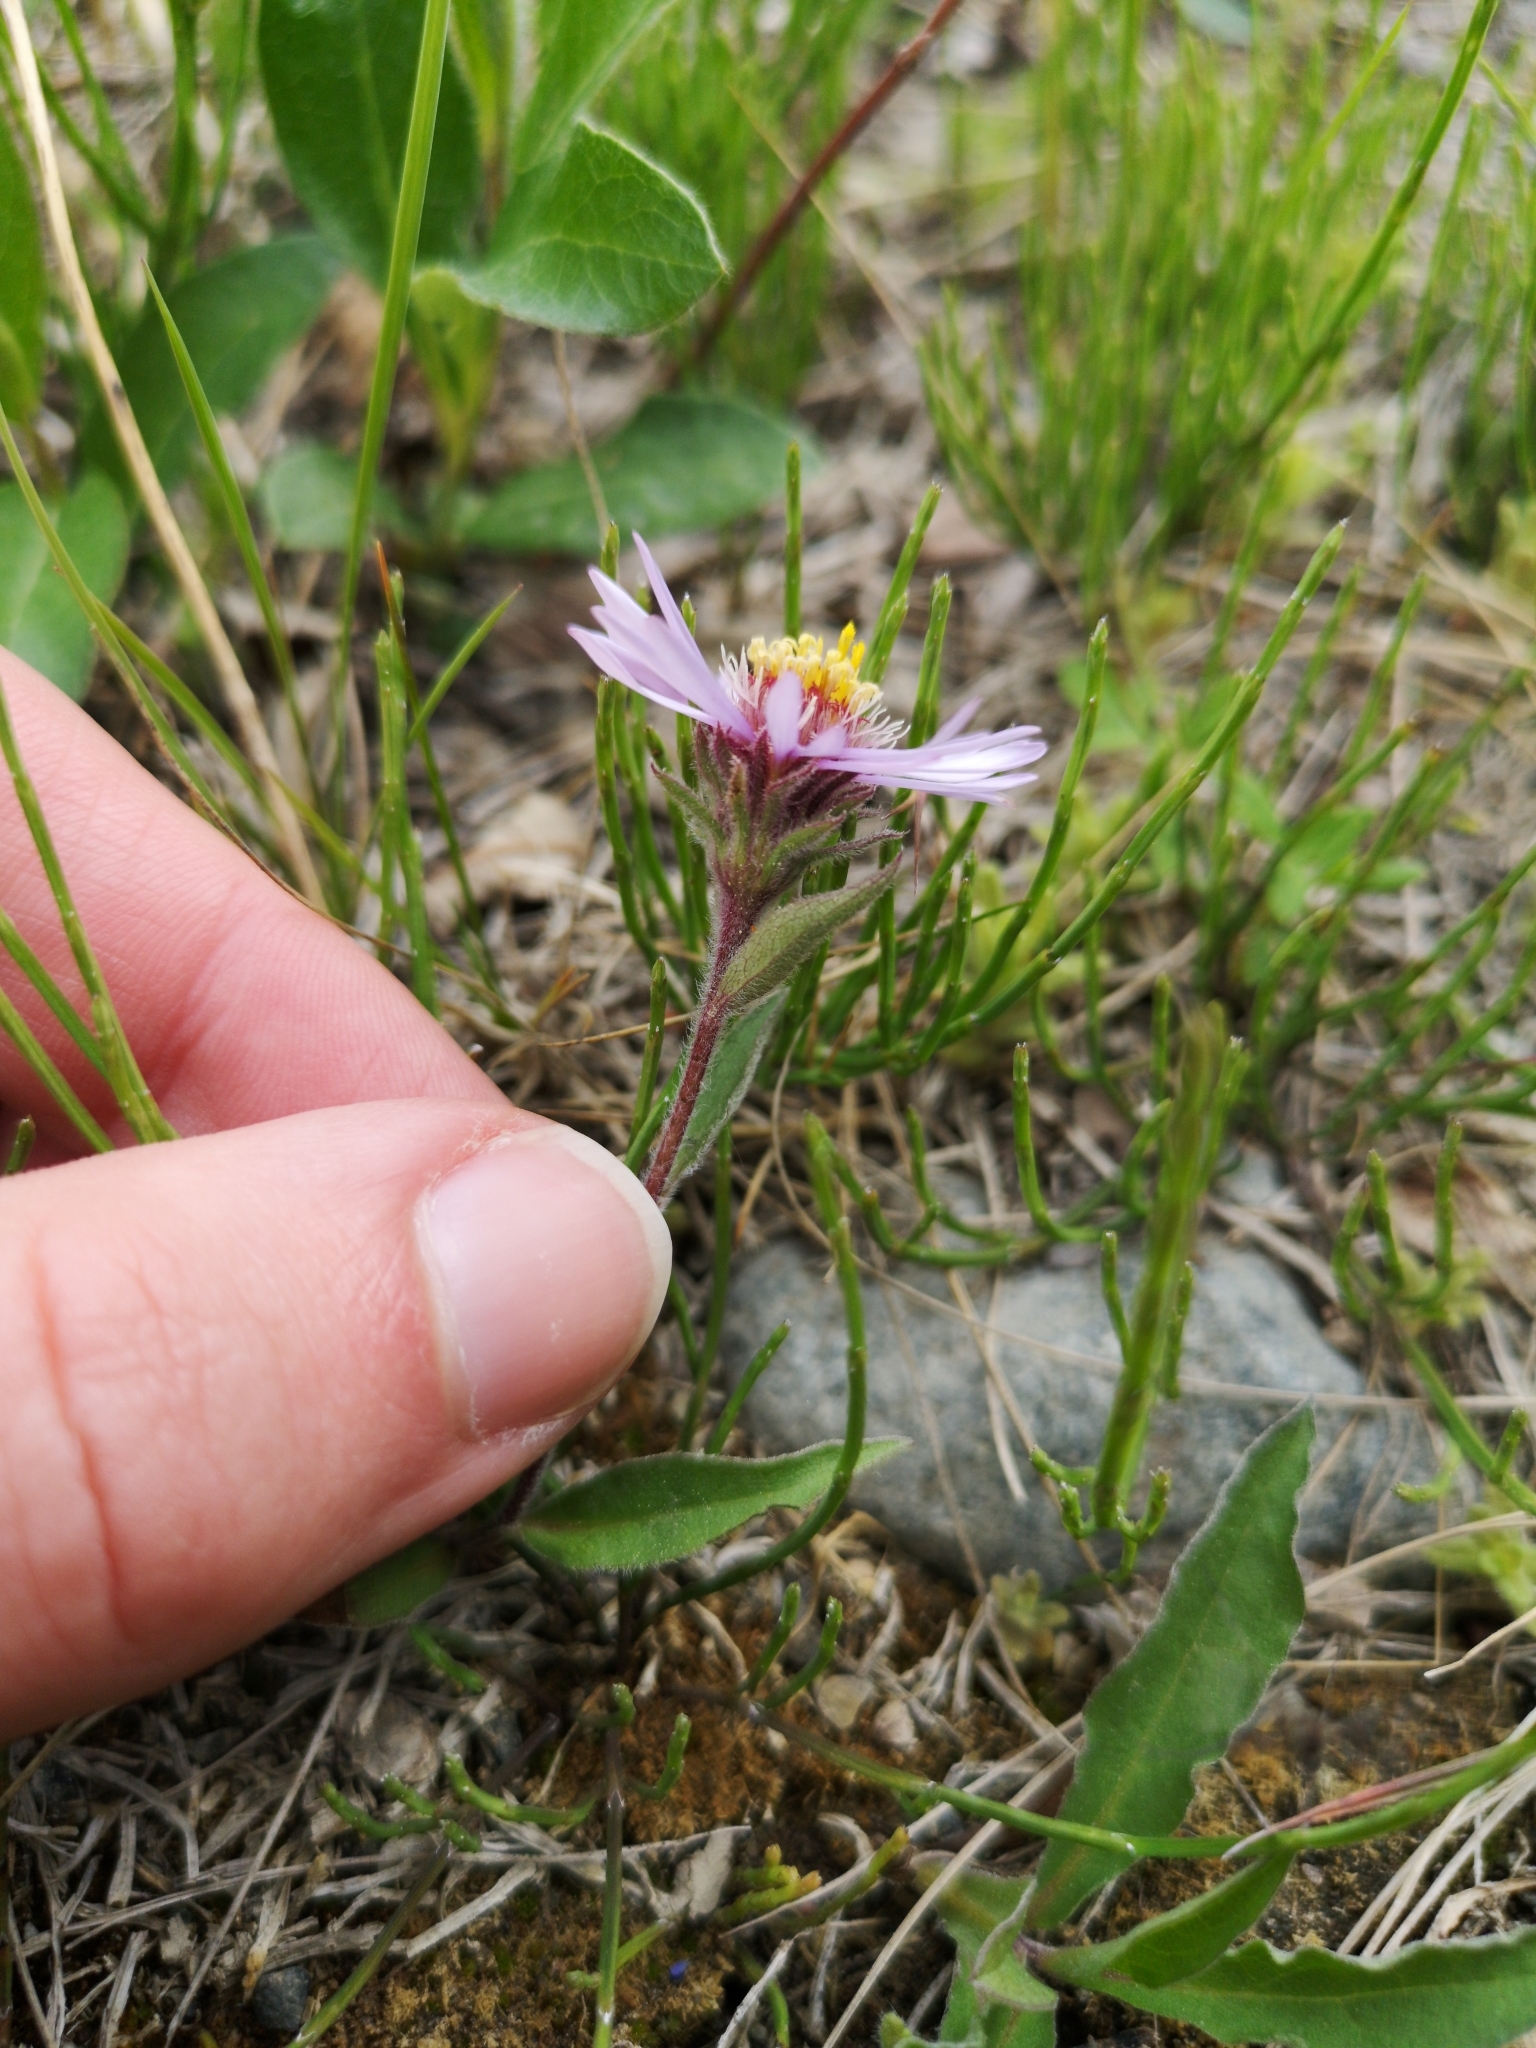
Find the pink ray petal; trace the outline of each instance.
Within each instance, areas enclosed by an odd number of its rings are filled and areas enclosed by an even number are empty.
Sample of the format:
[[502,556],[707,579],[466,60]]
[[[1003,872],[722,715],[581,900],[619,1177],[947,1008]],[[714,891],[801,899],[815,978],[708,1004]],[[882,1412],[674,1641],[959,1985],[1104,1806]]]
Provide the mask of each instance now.
[[801,680],[792,670],[786,670],[770,687],[763,705],[764,724],[774,753],[780,759],[786,758],[798,743],[804,692]]

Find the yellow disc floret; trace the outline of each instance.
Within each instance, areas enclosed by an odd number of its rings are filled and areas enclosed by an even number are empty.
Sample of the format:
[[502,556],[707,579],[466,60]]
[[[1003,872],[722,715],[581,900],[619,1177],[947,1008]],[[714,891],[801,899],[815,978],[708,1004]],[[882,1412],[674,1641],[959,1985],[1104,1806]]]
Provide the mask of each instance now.
[[855,637],[856,628],[851,622],[844,626],[834,651],[829,655],[822,637],[803,632],[796,640],[785,637],[769,642],[758,636],[751,641],[746,651],[748,664],[756,681],[768,683],[789,671],[798,675],[806,692],[820,698],[823,702],[855,717],[866,713],[879,701],[879,686],[860,679],[859,671],[866,649]]

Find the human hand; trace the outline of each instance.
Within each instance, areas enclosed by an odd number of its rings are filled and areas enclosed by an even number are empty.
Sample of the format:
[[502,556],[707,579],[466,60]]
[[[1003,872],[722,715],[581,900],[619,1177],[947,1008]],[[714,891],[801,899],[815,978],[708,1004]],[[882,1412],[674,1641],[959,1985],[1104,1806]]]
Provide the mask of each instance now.
[[[635,1357],[659,1309],[671,1265],[668,1232],[639,1183],[593,1141],[511,1106],[401,985],[336,929],[292,899],[143,770],[53,686],[1,653],[0,682],[84,923],[149,1086],[183,1142],[134,1148],[103,1084],[1,953],[0,981],[122,1151],[81,1159],[71,1129],[9,1039],[0,1035],[0,1139],[29,1113],[40,1129],[33,1170],[0,1182],[0,1741],[159,1686],[236,1648],[374,1560],[455,1515],[541,1454]],[[67,992],[81,997],[53,904],[9,783],[0,777],[0,902]]]

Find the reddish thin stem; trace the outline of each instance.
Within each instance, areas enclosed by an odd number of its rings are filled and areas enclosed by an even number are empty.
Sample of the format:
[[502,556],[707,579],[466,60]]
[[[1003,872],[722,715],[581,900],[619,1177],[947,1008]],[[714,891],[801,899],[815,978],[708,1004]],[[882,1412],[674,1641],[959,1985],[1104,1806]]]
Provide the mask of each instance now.
[[708,355],[768,261],[810,199],[827,172],[912,71],[960,4],[960,0],[941,0],[926,24],[895,56],[876,84],[847,116],[786,197],[745,258],[700,333],[692,352],[696,364]]
[[710,985],[700,1003],[679,1086],[643,1178],[643,1185],[655,1201],[662,1201],[680,1147],[698,1098],[708,1066],[729,1012],[718,992],[719,972],[718,963],[710,978]]

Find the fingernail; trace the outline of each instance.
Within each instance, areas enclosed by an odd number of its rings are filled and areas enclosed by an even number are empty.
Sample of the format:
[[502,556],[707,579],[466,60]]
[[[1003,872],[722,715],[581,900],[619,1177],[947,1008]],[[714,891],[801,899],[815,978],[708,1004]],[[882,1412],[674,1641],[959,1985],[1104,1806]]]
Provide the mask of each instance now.
[[478,1439],[537,1424],[581,1408],[597,1398],[638,1353],[658,1314],[671,1270],[671,1240],[659,1211],[634,1176],[599,1144],[560,1125],[545,1124],[500,1139],[452,1171],[421,1199],[418,1230],[433,1293],[449,1401],[457,1428]]

